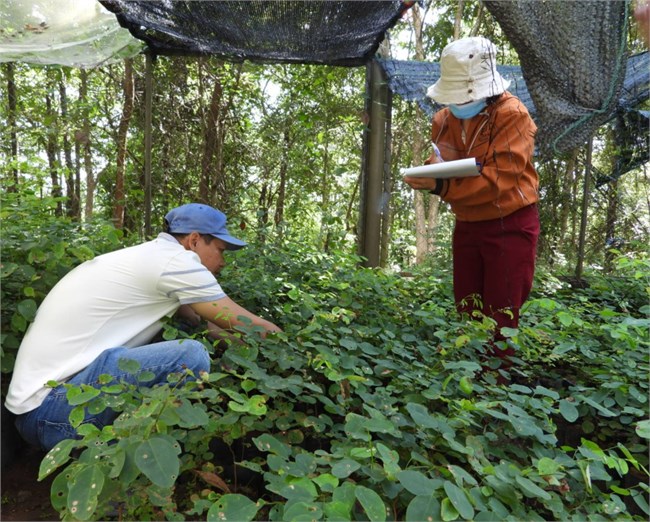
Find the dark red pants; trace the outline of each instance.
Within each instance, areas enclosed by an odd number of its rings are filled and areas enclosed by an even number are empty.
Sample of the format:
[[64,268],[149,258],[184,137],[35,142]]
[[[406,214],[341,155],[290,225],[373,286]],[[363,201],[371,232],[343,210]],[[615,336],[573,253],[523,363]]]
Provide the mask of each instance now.
[[497,327],[496,340],[503,339],[499,334],[499,330],[503,327],[517,328],[520,308],[527,298],[532,287],[535,265],[537,242],[540,228],[537,205],[530,205],[502,218],[478,222],[456,222],[453,239],[454,293],[458,310],[463,313],[479,310],[496,321]]

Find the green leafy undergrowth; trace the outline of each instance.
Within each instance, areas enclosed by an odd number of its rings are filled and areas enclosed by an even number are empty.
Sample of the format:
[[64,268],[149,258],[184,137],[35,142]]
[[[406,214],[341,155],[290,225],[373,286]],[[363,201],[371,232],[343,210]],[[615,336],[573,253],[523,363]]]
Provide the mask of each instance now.
[[12,371],[18,346],[29,324],[34,318],[38,306],[56,282],[77,265],[102,253],[121,247],[121,233],[110,224],[98,221],[82,224],[57,215],[55,211],[62,200],[50,197],[43,198],[26,188],[18,192],[1,191],[0,197],[0,240],[2,259],[0,266],[0,301],[2,305],[1,332],[1,371],[6,374]]
[[[518,350],[508,371],[485,354],[495,326],[489,319],[458,317],[451,302],[451,283],[448,274],[418,273],[406,278],[376,270],[358,268],[358,259],[345,254],[324,254],[293,246],[290,252],[268,249],[255,256],[239,256],[221,280],[233,299],[281,324],[285,332],[220,351],[214,348],[211,374],[172,376],[169,384],[152,389],[132,387],[105,379],[97,388],[70,388],[68,397],[78,406],[72,416],[83,439],[59,443],[44,459],[40,478],[56,471],[51,500],[64,519],[273,520],[645,520],[648,516],[648,309],[620,305],[605,277],[598,276],[598,289],[571,290],[544,274],[522,316],[520,329],[503,332]],[[113,426],[100,429],[83,423],[83,408],[98,410],[108,406],[122,413]],[[648,279],[631,275],[626,283],[642,294]]]

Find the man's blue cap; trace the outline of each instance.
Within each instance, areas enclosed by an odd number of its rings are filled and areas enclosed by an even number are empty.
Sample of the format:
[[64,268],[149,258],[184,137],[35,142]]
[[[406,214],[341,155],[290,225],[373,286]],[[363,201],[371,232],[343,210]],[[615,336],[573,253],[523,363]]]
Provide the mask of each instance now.
[[165,219],[169,233],[187,234],[195,231],[201,234],[209,234],[225,242],[228,250],[237,250],[247,245],[247,243],[231,236],[228,232],[226,226],[226,216],[221,212],[207,205],[196,203],[189,203],[173,209],[166,214]]

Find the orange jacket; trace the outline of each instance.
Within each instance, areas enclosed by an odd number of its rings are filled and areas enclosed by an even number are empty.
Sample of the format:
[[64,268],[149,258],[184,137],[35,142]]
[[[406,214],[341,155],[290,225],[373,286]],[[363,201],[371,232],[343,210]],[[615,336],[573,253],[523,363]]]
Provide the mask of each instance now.
[[[537,129],[526,108],[517,97],[505,91],[495,102],[490,104],[478,115],[469,120],[466,136],[463,141],[461,121],[452,115],[447,107],[434,114],[432,125],[432,140],[439,148],[443,159],[447,161],[474,157],[481,166],[481,173],[477,177],[438,179],[436,188],[433,192],[449,203],[457,219],[461,221],[482,221],[503,217],[538,201],[538,176],[532,162],[534,147],[534,139]],[[434,157],[433,153],[426,163],[430,163]]]

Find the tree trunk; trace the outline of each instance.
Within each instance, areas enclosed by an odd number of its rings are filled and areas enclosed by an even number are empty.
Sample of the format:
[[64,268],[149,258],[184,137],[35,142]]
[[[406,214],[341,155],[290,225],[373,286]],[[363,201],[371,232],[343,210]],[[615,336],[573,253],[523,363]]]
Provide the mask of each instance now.
[[[435,245],[435,230],[437,225],[439,206],[439,197],[430,195],[421,191],[415,191],[414,202],[416,233],[416,264],[420,264],[433,253]],[[412,8],[412,14],[415,37],[415,60],[425,60],[425,55],[423,45],[423,22],[419,7],[416,3]],[[425,148],[428,141],[420,132],[416,132],[413,137],[412,155],[414,164],[419,164],[423,161]],[[421,121],[425,119],[425,113],[416,104],[415,111],[415,121]],[[459,12],[462,12],[462,1],[459,6]]]
[[[46,116],[49,123],[47,127],[46,150],[51,181],[51,193],[53,197],[60,198],[62,194],[59,176],[59,169],[60,163],[58,160],[58,116],[54,107],[53,100],[53,94],[55,91],[55,80],[53,76],[57,71],[48,71],[48,87],[46,95]],[[55,216],[62,216],[62,206],[59,198],[55,210]]]
[[219,138],[219,122],[222,106],[223,88],[219,77],[215,77],[210,103],[207,114],[205,118],[204,135],[204,147],[201,165],[201,176],[199,184],[199,189],[198,200],[203,203],[208,204],[212,204],[211,197],[213,184],[211,181],[214,176],[214,159],[218,148]]
[[456,12],[454,24],[454,30],[453,39],[456,40],[460,38],[461,30],[461,25],[463,18],[464,0],[459,0]]
[[476,21],[471,31],[469,36],[479,36],[481,33],[480,28],[481,30],[481,25],[484,19],[484,6],[483,2],[480,2],[478,7],[479,11],[477,15]]
[[560,215],[560,228],[558,238],[560,244],[564,244],[566,238],[570,214],[571,208],[573,207],[572,186],[574,186],[573,180],[575,175],[577,161],[579,152],[579,148],[575,148],[572,152],[570,157],[566,165],[565,173],[562,184],[561,195],[562,209]]
[[[616,231],[616,224],[618,219],[619,193],[619,179],[616,175],[617,164],[620,154],[610,154],[610,171],[614,174],[613,179],[607,185],[607,210],[605,224],[605,257],[604,268],[607,273],[611,273],[615,256],[611,248],[617,248]],[[621,117],[617,117],[608,138],[613,145],[616,151],[623,151],[625,148],[624,138],[625,128],[624,122]]]
[[388,90],[386,98],[387,109],[386,112],[386,144],[384,160],[383,204],[382,202],[383,214],[381,222],[380,247],[379,266],[384,268],[388,265],[390,250],[391,234],[393,218],[393,209],[391,203],[391,197],[393,190],[392,153],[392,92]]
[[94,203],[94,193],[97,182],[94,175],[92,160],[92,154],[90,134],[90,110],[87,96],[88,86],[88,72],[84,69],[80,69],[80,76],[81,82],[79,94],[79,99],[82,110],[82,129],[77,133],[76,140],[82,147],[83,161],[86,174],[86,189],[84,215],[85,221],[90,221],[92,218]]
[[113,215],[113,220],[116,228],[121,229],[124,227],[125,209],[125,178],[127,146],[128,129],[133,112],[134,98],[134,88],[133,65],[132,59],[128,58],[124,60],[124,80],[123,84],[124,102],[123,108],[118,130],[117,145],[116,171]]
[[[329,136],[326,130],[325,137],[323,160],[321,174],[321,227],[320,236],[322,239],[323,250],[328,253],[330,245],[329,245],[331,230],[331,226],[328,224],[330,215],[328,211],[330,207],[330,186],[329,182],[330,176],[330,164],[329,141]],[[323,218],[327,215],[327,220]]]
[[4,64],[7,80],[8,112],[7,123],[9,130],[11,167],[10,168],[12,182],[6,185],[7,192],[17,192],[17,188],[19,177],[17,162],[18,156],[18,144],[16,119],[17,111],[17,94],[14,76],[15,66],[13,62]]
[[280,176],[277,200],[274,219],[274,223],[280,235],[280,239],[282,236],[282,227],[281,225],[284,219],[284,211],[286,195],[287,177],[289,162],[289,154],[291,147],[291,141],[289,129],[289,121],[284,121],[283,143],[282,158],[279,172]]
[[63,144],[66,169],[66,216],[77,219],[80,217],[79,212],[79,195],[76,191],[75,176],[75,168],[72,157],[72,146],[68,130],[70,127],[69,123],[68,104],[64,75],[62,73],[59,82],[59,89],[61,118],[63,122]]

